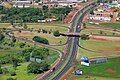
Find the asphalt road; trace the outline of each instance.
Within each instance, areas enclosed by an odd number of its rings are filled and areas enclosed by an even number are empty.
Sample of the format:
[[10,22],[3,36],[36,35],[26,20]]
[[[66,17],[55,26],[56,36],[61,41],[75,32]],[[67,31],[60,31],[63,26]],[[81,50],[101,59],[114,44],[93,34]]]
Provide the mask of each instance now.
[[[77,37],[68,37],[69,42],[68,43],[66,47],[67,51],[67,52],[61,59],[59,63],[59,65],[58,63],[55,67],[55,71],[51,72],[48,73],[41,77],[37,78],[37,80],[59,80],[67,71],[71,67],[73,63],[76,58],[79,41],[79,38]],[[79,11],[78,12],[74,17],[71,24],[69,32],[73,32],[78,33],[76,32],[80,33],[81,29],[81,25],[82,23],[83,17],[88,10],[92,8],[94,8],[95,5],[91,4],[88,5],[84,7],[84,8]]]
[[[79,38],[77,37],[68,37],[68,41],[67,39],[68,42],[66,46],[65,51],[63,52],[59,50],[49,46],[50,45],[46,45],[35,42],[25,39],[18,38],[16,39],[32,43],[38,45],[40,45],[51,48],[58,51],[62,54],[60,58],[59,59],[58,63],[54,66],[55,70],[51,72],[50,70],[42,76],[39,76],[35,79],[40,80],[59,80],[70,68],[73,64],[73,63],[76,58],[79,41]],[[70,26],[69,32],[80,33],[81,29],[81,26],[84,15],[86,14],[88,10],[95,7],[96,6],[91,3],[85,6],[85,7],[78,11],[74,17]]]

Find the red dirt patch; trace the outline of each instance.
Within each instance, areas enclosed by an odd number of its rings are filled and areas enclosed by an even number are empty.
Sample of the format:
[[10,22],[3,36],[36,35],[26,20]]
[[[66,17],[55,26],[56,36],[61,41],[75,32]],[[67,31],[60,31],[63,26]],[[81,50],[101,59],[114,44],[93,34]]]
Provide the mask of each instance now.
[[116,52],[117,51],[120,51],[120,47],[115,47]]
[[94,40],[107,41],[119,41],[120,43],[120,37],[112,37],[106,36],[102,36],[90,35],[89,38],[93,40]]
[[105,70],[109,73],[115,73],[116,71],[116,70],[112,68],[108,68]]

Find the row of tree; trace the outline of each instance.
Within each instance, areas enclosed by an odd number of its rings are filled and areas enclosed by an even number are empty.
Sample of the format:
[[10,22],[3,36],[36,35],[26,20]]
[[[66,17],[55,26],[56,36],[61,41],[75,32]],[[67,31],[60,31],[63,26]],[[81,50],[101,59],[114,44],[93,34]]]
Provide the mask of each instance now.
[[56,8],[48,9],[48,7],[44,6],[43,5],[43,9],[35,8],[13,8],[7,9],[9,8],[0,7],[0,14],[4,14],[5,15],[1,17],[1,22],[12,22],[10,23],[17,22],[38,22],[38,20],[41,20],[55,16],[57,19],[58,20],[62,20],[62,16],[63,17],[62,15],[66,15],[71,11],[71,8],[67,7],[61,8]]
[[46,38],[38,37],[40,36],[36,36],[33,38],[33,42],[34,41],[45,44],[49,44],[49,42]]

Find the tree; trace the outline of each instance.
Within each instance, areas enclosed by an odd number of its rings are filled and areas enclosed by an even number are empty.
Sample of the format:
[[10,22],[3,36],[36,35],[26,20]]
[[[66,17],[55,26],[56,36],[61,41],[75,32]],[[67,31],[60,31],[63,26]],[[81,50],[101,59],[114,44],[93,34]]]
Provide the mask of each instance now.
[[49,44],[49,42],[46,38],[38,37],[40,36],[36,36],[33,38],[33,42],[34,41],[45,44]]
[[83,23],[83,28],[86,28],[86,23]]
[[48,6],[44,6],[46,5],[42,6],[42,10],[46,10],[47,11],[48,10]]
[[4,74],[8,73],[8,69],[6,68],[2,68],[2,73]]
[[49,49],[45,48],[36,48],[30,53],[32,54],[31,57],[36,58],[42,59],[40,60],[46,59],[49,54]]
[[25,48],[23,47],[27,44],[23,43],[21,43],[19,44],[20,48]]
[[25,22],[23,26],[25,30],[26,29],[28,28],[28,27],[26,23]]
[[10,74],[11,76],[15,76],[16,74],[16,72],[15,71],[11,71]]
[[54,31],[53,34],[55,37],[59,37],[60,35],[59,31],[57,30],[58,31]]
[[83,34],[82,36],[81,34],[81,39],[84,40],[88,40],[89,39],[89,35],[87,35]]
[[6,37],[4,35],[0,33],[0,41],[1,41]]
[[103,33],[104,32],[100,30],[100,34],[102,35]]
[[18,58],[12,57],[11,60],[13,67],[15,67],[15,69],[18,65],[18,60],[19,62]]
[[14,80],[14,79],[10,77],[5,80]]
[[0,64],[0,74],[2,74],[2,69]]
[[27,70],[29,74],[30,73],[38,74],[48,70],[49,66],[46,62],[43,62],[39,64],[40,63],[33,62],[35,63],[31,63],[27,66]]
[[94,11],[92,9],[90,12],[91,15],[94,15]]

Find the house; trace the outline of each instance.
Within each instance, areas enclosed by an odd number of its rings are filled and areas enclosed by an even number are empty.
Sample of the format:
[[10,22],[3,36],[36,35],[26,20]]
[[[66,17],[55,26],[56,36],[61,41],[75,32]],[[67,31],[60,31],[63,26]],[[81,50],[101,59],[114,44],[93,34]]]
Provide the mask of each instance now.
[[76,5],[76,3],[68,2],[50,2],[48,3],[44,3],[43,6],[48,6],[50,8],[58,8],[68,6],[68,7],[72,7]]
[[89,19],[92,21],[105,21],[106,22],[111,21],[111,16],[112,14],[108,12],[94,12],[94,15],[90,14],[89,15]]
[[91,21],[105,22],[116,21],[116,20],[118,16],[118,12],[116,12],[110,8],[106,7],[108,6],[104,6],[101,8],[96,9],[98,10],[93,11],[93,13],[88,15],[88,19]]
[[78,68],[75,72],[75,75],[82,75],[83,73],[83,71],[79,69]]
[[89,58],[87,57],[81,57],[81,65],[89,66],[90,65],[89,60]]

